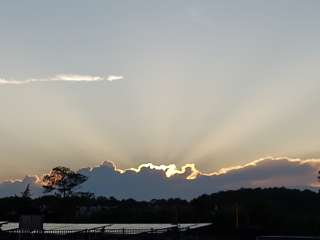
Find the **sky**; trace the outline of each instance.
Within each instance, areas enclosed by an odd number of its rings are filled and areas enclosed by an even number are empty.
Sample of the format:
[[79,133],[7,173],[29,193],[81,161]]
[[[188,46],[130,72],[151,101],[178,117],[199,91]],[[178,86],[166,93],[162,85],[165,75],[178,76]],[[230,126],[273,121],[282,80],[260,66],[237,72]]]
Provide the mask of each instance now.
[[22,0],[1,2],[0,13],[0,180],[21,179],[25,176],[43,174],[59,164],[74,169],[99,166],[105,161],[112,161],[121,169],[136,167],[143,163],[164,164],[174,164],[179,168],[188,163],[194,163],[200,172],[209,173],[233,166],[243,165],[267,156],[306,159],[319,158],[320,80],[319,66],[320,58],[320,2],[315,0],[245,1],[126,0],[92,1],[77,0],[63,1]]

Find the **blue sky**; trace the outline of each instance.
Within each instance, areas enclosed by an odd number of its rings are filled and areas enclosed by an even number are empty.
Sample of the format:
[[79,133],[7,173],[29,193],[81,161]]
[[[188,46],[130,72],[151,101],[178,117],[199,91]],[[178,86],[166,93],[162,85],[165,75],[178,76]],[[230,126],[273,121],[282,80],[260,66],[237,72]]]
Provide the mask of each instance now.
[[[296,158],[319,158],[319,100],[320,21],[318,1],[181,1],[78,1],[7,1],[0,4],[0,78],[4,81],[24,81],[32,79],[49,80],[24,84],[0,84],[0,179],[19,178],[27,174],[40,174],[57,165],[66,165],[73,168],[93,166],[107,160],[115,162],[122,168],[134,167],[147,162],[158,164],[176,163],[179,167],[187,163],[195,163],[201,171],[210,172],[222,168],[246,163],[265,156],[286,156]],[[124,76],[122,80],[82,82],[52,81],[59,75],[77,76],[77,80],[83,80],[84,75],[106,78],[111,75]]]

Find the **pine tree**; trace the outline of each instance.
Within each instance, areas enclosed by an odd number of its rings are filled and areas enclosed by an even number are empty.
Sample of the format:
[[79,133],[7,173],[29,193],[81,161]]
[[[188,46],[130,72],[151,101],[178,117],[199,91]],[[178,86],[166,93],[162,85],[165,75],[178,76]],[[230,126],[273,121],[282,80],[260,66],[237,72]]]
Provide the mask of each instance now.
[[42,187],[44,188],[44,192],[47,193],[54,191],[59,194],[64,198],[68,196],[72,196],[73,192],[73,190],[83,183],[88,179],[87,176],[85,176],[79,173],[77,173],[66,167],[60,166],[52,169],[52,171],[48,174],[43,176],[42,181]]
[[22,192],[21,193],[22,198],[31,198],[32,194],[31,195],[30,184],[27,184],[26,189]]

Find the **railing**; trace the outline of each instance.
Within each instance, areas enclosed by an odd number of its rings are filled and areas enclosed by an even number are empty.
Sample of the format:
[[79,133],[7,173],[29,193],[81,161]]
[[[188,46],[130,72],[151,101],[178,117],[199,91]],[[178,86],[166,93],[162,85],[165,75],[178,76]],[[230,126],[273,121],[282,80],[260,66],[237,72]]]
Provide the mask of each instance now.
[[7,240],[70,240],[85,240],[108,239],[120,239],[134,237],[140,237],[146,236],[146,239],[150,239],[156,236],[167,233],[175,233],[180,231],[180,229],[176,227],[172,227],[159,229],[129,229],[125,228],[119,229],[114,229],[102,227],[97,228],[81,230],[54,230],[32,231],[25,231],[20,229],[16,229],[0,232],[0,239]]

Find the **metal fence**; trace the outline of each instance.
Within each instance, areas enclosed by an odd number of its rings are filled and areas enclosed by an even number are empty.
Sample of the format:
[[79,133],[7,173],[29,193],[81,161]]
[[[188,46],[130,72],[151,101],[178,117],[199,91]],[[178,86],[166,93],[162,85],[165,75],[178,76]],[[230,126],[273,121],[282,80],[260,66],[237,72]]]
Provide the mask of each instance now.
[[178,233],[179,229],[175,227],[170,228],[156,229],[112,229],[100,227],[100,228],[89,229],[81,230],[55,230],[29,231],[25,231],[20,229],[16,229],[5,231],[0,232],[0,239],[3,240],[67,240],[85,240],[120,239],[136,238],[139,239],[157,239],[161,235],[166,234],[171,234]]

